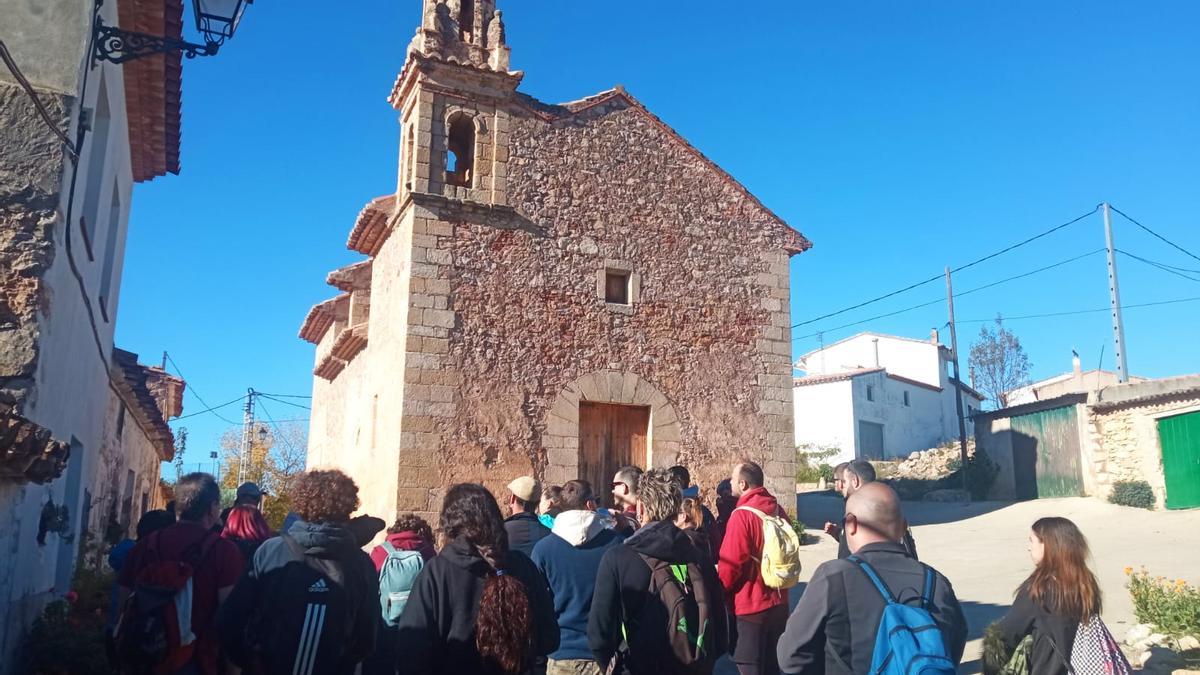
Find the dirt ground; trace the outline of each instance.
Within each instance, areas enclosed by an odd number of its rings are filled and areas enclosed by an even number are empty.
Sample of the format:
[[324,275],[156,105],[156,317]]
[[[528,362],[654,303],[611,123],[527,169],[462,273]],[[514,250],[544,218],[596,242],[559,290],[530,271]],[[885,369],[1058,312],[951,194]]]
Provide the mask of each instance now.
[[[1125,582],[1124,568],[1146,566],[1151,573],[1200,583],[1200,510],[1155,512],[1116,506],[1089,497],[1015,502],[985,502],[968,505],[914,502],[904,502],[905,514],[911,524],[920,558],[948,576],[965,611],[971,634],[960,673],[978,673],[979,639],[986,625],[1006,613],[1015,588],[1032,570],[1025,542],[1031,525],[1039,517],[1055,515],[1072,519],[1088,537],[1093,553],[1093,568],[1101,582],[1104,604],[1103,618],[1119,640],[1135,621]],[[837,544],[819,530],[826,520],[840,520],[843,501],[826,493],[803,493],[797,497],[798,513],[816,540],[802,548],[805,582],[819,564],[836,556]]]

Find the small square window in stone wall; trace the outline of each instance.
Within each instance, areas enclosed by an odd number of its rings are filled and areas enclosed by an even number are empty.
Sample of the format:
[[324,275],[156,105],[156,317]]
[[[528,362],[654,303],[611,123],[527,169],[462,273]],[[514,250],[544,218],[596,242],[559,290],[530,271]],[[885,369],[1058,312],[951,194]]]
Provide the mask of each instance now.
[[630,282],[630,272],[617,270],[607,270],[605,282],[605,301],[610,303],[626,305],[630,304],[630,294],[629,290]]

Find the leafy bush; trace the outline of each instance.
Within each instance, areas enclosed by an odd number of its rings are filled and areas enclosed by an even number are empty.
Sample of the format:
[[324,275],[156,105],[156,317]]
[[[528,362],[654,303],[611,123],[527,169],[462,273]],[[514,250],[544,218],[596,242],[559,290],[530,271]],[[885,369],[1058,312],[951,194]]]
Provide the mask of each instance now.
[[796,483],[817,483],[823,476],[827,482],[832,481],[833,473],[833,467],[823,461],[832,458],[840,452],[840,448],[836,446],[818,446],[806,444],[797,447],[796,460]]
[[1200,634],[1200,589],[1187,583],[1182,579],[1171,581],[1161,576],[1152,578],[1144,568],[1137,572],[1126,566],[1125,573],[1130,577],[1126,586],[1130,592],[1138,622],[1152,624],[1158,632],[1175,636]]
[[803,522],[796,518],[792,518],[791,521],[791,525],[797,535],[799,541],[802,545],[805,540],[805,526]]
[[998,465],[991,461],[985,452],[977,452],[969,456],[966,470],[967,476],[967,486],[973,500],[986,500],[997,475],[999,471]]
[[1113,484],[1113,489],[1108,501],[1115,504],[1153,510],[1156,504],[1156,499],[1152,487],[1144,480],[1131,480],[1129,481],[1118,481]]

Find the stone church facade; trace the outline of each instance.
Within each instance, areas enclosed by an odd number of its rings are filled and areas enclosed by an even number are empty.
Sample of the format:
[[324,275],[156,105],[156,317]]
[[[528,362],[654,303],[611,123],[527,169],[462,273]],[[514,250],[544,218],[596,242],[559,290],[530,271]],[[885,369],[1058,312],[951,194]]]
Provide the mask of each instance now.
[[788,261],[812,245],[620,87],[568,104],[546,104],[516,90],[523,74],[509,70],[502,17],[491,0],[425,0],[425,14],[389,100],[401,114],[398,191],[367,203],[354,225],[347,245],[368,259],[330,273],[327,281],[342,293],[311,308],[299,335],[317,346],[308,464],[343,468],[360,483],[363,510],[384,517],[400,512],[436,513],[444,486],[461,481],[483,482],[498,495],[515,476],[534,474],[550,485],[583,476],[605,495],[614,469],[628,462],[650,467],[684,463],[709,491],[743,455],[763,464],[772,492],[794,493]]

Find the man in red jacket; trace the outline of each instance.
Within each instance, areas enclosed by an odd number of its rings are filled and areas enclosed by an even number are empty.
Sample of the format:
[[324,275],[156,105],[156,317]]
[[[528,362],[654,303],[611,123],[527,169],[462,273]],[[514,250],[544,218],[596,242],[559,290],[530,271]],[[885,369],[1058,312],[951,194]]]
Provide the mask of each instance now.
[[751,511],[740,507],[749,507],[770,515],[786,515],[773,496],[764,487],[764,472],[755,462],[744,461],[734,467],[730,480],[738,508],[730,516],[719,554],[718,574],[733,607],[736,617],[738,641],[733,654],[733,660],[742,675],[774,675],[780,672],[774,648],[786,625],[788,614],[788,591],[768,588],[761,577],[760,566],[764,539],[761,519]]

